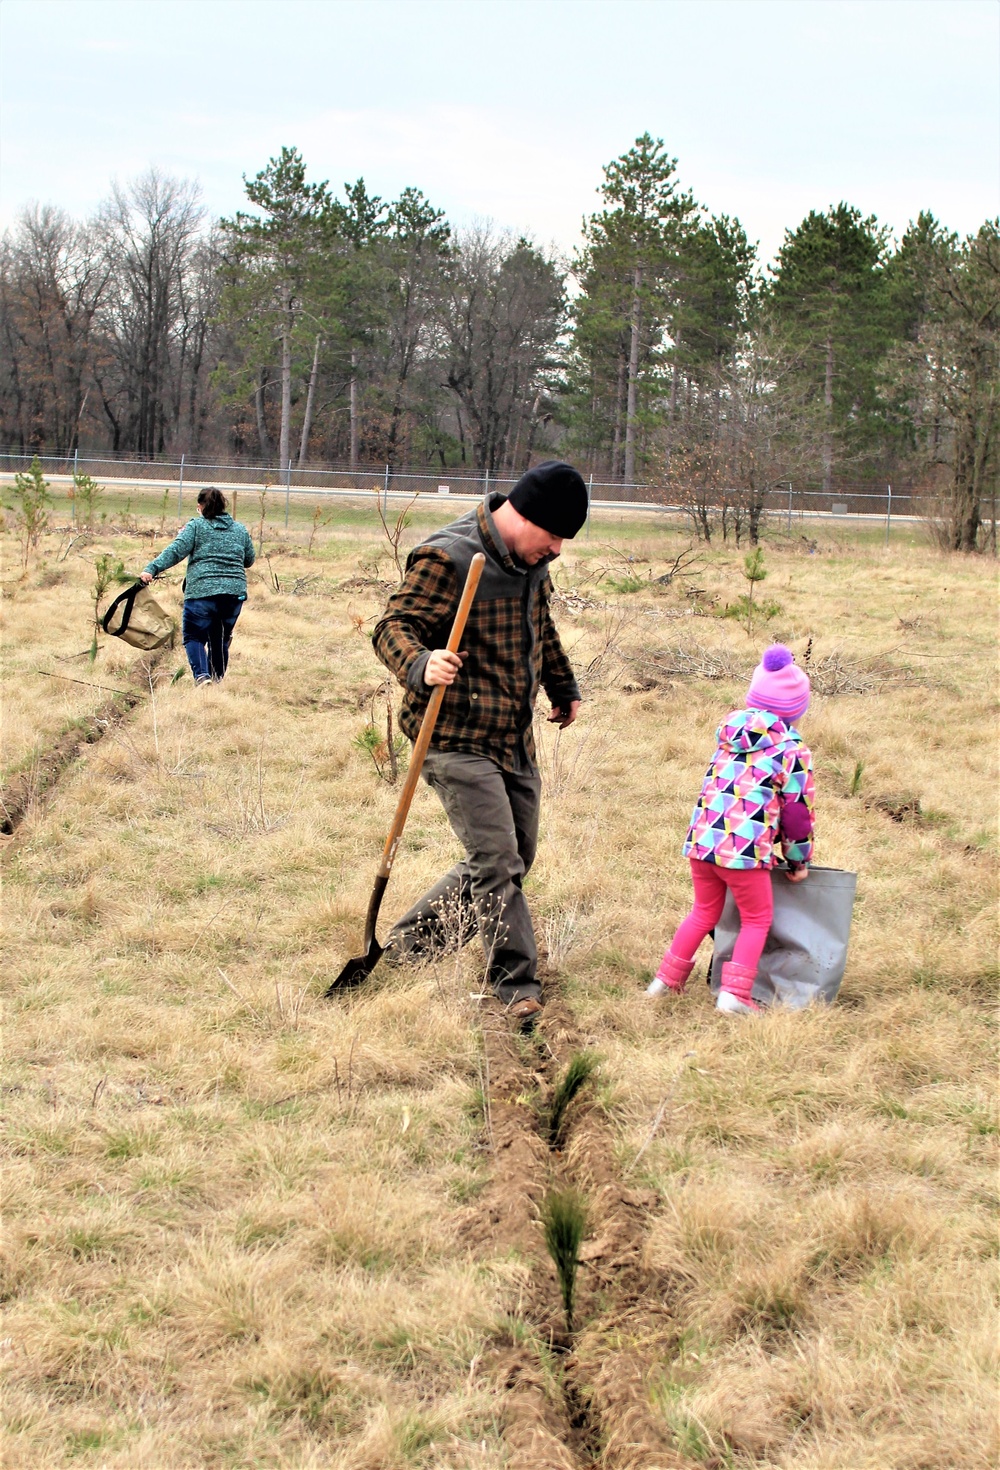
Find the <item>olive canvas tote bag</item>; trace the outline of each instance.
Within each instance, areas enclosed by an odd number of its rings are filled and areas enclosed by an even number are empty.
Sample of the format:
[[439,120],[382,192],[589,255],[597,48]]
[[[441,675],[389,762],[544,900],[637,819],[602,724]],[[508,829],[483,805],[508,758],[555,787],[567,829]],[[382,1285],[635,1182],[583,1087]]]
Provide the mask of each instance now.
[[[753,999],[763,1006],[799,1009],[815,1002],[832,1003],[836,998],[844,975],[856,887],[856,873],[830,868],[810,867],[808,879],[797,884],[790,883],[783,868],[771,869],[774,904],[774,916],[753,987]],[[731,893],[727,893],[723,914],[715,930],[710,982],[713,994],[719,991],[722,964],[731,959],[741,920]]]
[[113,600],[103,617],[101,625],[104,632],[121,639],[132,646],[146,650],[154,650],[174,643],[176,628],[175,621],[156,600],[149,587],[141,582],[137,582]]

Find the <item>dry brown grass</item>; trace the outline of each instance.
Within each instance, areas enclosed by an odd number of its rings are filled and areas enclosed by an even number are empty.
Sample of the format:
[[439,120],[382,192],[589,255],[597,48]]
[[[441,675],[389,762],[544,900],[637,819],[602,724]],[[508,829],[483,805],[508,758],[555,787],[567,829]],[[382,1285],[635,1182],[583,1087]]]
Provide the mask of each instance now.
[[[986,1467],[995,1463],[995,1084],[992,1007],[996,961],[995,570],[916,547],[824,543],[815,557],[769,550],[767,591],[784,610],[751,641],[737,623],[698,615],[681,588],[615,596],[593,582],[609,541],[668,566],[684,538],[637,518],[578,544],[558,567],[564,640],[588,678],[588,703],[576,728],[542,735],[548,799],[530,901],[588,1046],[602,1057],[600,1096],[630,1178],[657,1192],[645,1260],[674,1307],[662,1337],[644,1341],[647,1398],[689,1463],[741,1467]],[[372,520],[346,509],[305,556],[309,522],[267,539],[281,594],[263,566],[236,634],[230,679],[220,689],[168,684],[73,766],[7,842],[5,1465],[143,1467],[500,1467],[506,1461],[501,1404],[483,1364],[521,1312],[522,1262],[468,1247],[467,1224],[492,1167],[482,1112],[475,953],[382,978],[344,1004],[319,999],[324,983],[359,946],[365,904],[396,797],[352,746],[381,673],[366,641],[390,571]],[[817,759],[820,862],[859,871],[859,898],[843,1000],[830,1011],[766,1016],[738,1026],[715,1014],[701,982],[675,1004],[647,1005],[641,991],[689,897],[679,846],[717,722],[743,690],[735,676],[776,635],[841,671],[871,671],[882,660],[914,676],[816,700],[805,729]],[[53,585],[40,562],[5,598],[5,765],[16,767],[104,696],[29,675],[87,647],[91,561],[70,555]],[[419,792],[384,906],[386,924],[453,858],[454,844],[432,795]],[[715,658],[721,677],[675,667],[660,687],[628,693],[637,662],[683,649]],[[698,582],[720,606],[743,590],[736,554],[714,552]],[[111,643],[77,676],[112,685],[136,655]],[[919,798],[920,815],[897,823],[866,799],[903,790]],[[113,550],[138,570],[148,547],[109,535],[84,551]]]

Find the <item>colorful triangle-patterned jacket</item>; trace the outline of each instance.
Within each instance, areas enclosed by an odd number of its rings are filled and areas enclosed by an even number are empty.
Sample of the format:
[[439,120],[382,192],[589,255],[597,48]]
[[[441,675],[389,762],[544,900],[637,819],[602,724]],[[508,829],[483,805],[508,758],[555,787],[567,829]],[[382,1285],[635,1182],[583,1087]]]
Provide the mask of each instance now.
[[811,755],[794,726],[765,710],[745,709],[731,713],[717,731],[718,747],[708,769],[682,851],[686,856],[733,869],[772,868],[780,859],[779,846],[790,867],[801,867],[811,861],[814,818],[814,784]]

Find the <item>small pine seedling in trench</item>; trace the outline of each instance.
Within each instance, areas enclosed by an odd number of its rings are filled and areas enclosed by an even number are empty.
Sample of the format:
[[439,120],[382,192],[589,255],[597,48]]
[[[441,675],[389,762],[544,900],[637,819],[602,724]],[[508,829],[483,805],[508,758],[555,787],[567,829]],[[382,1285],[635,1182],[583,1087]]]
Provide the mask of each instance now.
[[590,1052],[579,1052],[571,1057],[564,1074],[554,1091],[549,1121],[549,1134],[550,1144],[555,1147],[561,1144],[566,1123],[566,1113],[570,1103],[594,1073],[598,1064],[598,1058]]
[[545,1242],[556,1268],[565,1312],[567,1332],[573,1333],[573,1311],[576,1275],[579,1262],[579,1250],[587,1229],[587,1203],[575,1189],[562,1191],[551,1191],[543,1200],[541,1211]]

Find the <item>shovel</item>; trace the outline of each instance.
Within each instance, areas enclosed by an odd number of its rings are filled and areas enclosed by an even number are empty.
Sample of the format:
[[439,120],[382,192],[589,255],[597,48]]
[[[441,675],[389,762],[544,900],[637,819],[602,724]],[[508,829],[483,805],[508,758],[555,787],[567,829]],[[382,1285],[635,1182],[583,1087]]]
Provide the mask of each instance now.
[[[409,766],[392,825],[387,838],[367,911],[364,935],[365,953],[349,961],[323,994],[329,999],[340,991],[356,988],[367,978],[384,953],[375,936],[376,921],[405,823],[446,690],[448,685],[438,685],[433,688],[413,750]],[[446,647],[449,652],[457,653],[485,563],[485,555],[478,553],[473,556],[459,605]]]

